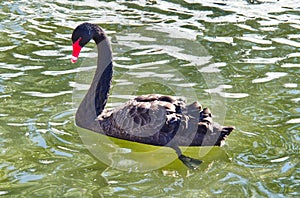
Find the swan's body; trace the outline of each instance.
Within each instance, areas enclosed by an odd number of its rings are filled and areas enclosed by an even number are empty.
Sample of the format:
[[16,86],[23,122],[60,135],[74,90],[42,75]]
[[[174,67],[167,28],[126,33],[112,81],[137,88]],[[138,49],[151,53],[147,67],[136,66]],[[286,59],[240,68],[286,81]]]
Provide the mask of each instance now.
[[167,146],[175,149],[179,159],[186,165],[191,168],[196,168],[202,161],[182,155],[178,146],[221,146],[226,138],[235,127],[224,127],[212,121],[211,113],[209,109],[202,109],[201,105],[196,102],[187,106],[183,100],[171,96],[151,95],[139,96],[129,101],[121,107],[114,109],[104,109],[108,97],[112,76],[112,53],[110,44],[104,32],[99,26],[88,23],[83,23],[76,28],[72,35],[73,47],[72,62],[76,62],[82,47],[92,39],[96,42],[98,49],[98,63],[94,78],[90,87],[85,97],[79,107],[75,116],[76,124],[80,127],[113,137],[136,142],[160,146]]

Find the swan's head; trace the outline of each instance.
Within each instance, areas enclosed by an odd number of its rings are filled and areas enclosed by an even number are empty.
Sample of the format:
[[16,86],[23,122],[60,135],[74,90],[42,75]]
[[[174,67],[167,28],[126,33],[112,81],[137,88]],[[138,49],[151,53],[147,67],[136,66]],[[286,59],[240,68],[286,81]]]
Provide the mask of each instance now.
[[75,28],[72,34],[72,37],[71,37],[73,45],[73,49],[71,61],[73,63],[75,63],[77,60],[81,50],[92,38],[93,37],[91,28],[90,24],[86,23],[83,23]]
[[97,45],[100,41],[100,40],[104,38],[104,33],[101,28],[97,25],[89,23],[83,23],[75,28],[72,34],[72,37],[71,37],[73,45],[73,51],[71,61],[73,63],[75,63],[77,60],[81,50],[91,39],[95,40],[95,41]]

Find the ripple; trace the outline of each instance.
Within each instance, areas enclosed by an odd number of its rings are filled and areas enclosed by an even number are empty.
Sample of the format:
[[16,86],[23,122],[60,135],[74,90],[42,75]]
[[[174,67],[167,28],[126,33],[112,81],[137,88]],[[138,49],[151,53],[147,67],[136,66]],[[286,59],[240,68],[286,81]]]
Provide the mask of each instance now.
[[272,159],[270,162],[274,163],[275,162],[281,162],[285,161],[289,159],[289,156],[285,156],[287,157],[281,157],[276,159]]
[[230,93],[226,92],[226,93],[219,94],[222,96],[226,98],[244,98],[249,96],[249,94],[245,93]]
[[53,32],[53,30],[45,29],[43,29],[43,28],[32,25],[27,26],[31,28],[32,28],[38,31],[45,33],[49,33]]
[[38,161],[42,164],[47,165],[52,164],[56,161],[52,160],[45,160],[41,159]]
[[264,47],[256,46],[252,46],[253,51],[254,50],[267,51],[276,49],[276,47],[271,47],[273,46],[269,47]]
[[281,67],[286,68],[291,68],[295,67],[296,68],[300,67],[300,64],[292,63],[284,63],[286,64],[282,64]]
[[12,70],[25,71],[30,70],[34,70],[43,68],[43,66],[24,66],[17,64],[10,64],[0,63],[0,68]]
[[66,157],[73,157],[73,154],[66,152],[53,148],[51,148],[51,152],[52,152],[56,155]]
[[4,195],[9,193],[9,191],[2,191],[1,189],[0,193],[0,197],[2,195]]
[[223,37],[218,36],[214,37],[204,37],[204,39],[206,39],[208,41],[216,43],[216,42],[225,43],[232,44],[233,42],[233,37]]
[[1,46],[0,49],[1,52],[8,51],[15,48],[17,46]]
[[[221,71],[221,69],[219,69],[220,65],[214,64],[210,64],[207,66],[205,66],[198,70],[199,72],[204,73],[217,73]],[[223,66],[222,64],[221,67]]]
[[18,173],[18,175],[16,175],[16,180],[17,178],[18,182],[23,183],[25,183],[33,181],[40,180],[46,176],[43,175],[33,174],[26,172],[21,172],[23,173]]
[[0,78],[4,79],[5,80],[10,80],[10,79],[25,75],[24,72],[19,72],[15,73],[2,73],[0,74]]
[[296,99],[292,99],[292,101],[298,103],[300,100],[300,98],[294,98]]
[[72,93],[72,91],[61,91],[57,93],[44,93],[40,92],[28,91],[23,91],[22,93],[32,96],[36,97],[47,98],[51,98],[63,95]]
[[272,44],[272,41],[268,40],[265,40],[264,37],[266,36],[259,36],[255,34],[248,34],[250,35],[245,35],[242,37],[238,37],[238,39],[239,39],[252,42],[254,43],[268,45]]
[[300,42],[294,41],[289,39],[283,38],[272,38],[271,40],[278,43],[288,45],[295,47],[299,47],[298,48],[300,47]]
[[18,59],[23,59],[30,60],[31,59],[30,56],[20,54],[14,53],[13,52],[13,56]]
[[56,76],[68,74],[77,73],[78,71],[78,69],[72,69],[68,70],[56,71],[46,71],[40,72],[45,75]]
[[40,51],[35,51],[31,53],[38,55],[39,56],[51,57],[58,56],[63,56],[65,55],[57,52],[59,51],[53,50],[38,50]]
[[262,83],[272,81],[272,80],[280,78],[287,75],[287,73],[283,72],[267,72],[266,75],[268,77],[260,78],[252,80],[252,83]]
[[32,44],[39,47],[43,47],[47,45],[55,45],[55,43],[51,41],[46,41],[42,40],[44,41],[39,40],[37,41],[33,41],[28,39],[24,39],[25,42],[26,40],[27,44]]
[[289,88],[294,88],[298,87],[298,85],[294,83],[286,83],[285,82],[284,87]]
[[249,25],[243,24],[236,24],[237,26],[243,29],[249,30],[252,31],[258,31],[258,30]]
[[168,60],[162,60],[160,61],[156,61],[144,63],[131,65],[124,65],[118,64],[118,67],[123,68],[134,69],[145,68],[145,67],[149,68],[149,66],[160,65],[166,64],[170,61]]
[[293,118],[295,119],[291,119],[286,122],[286,123],[291,124],[296,124],[300,123],[300,118]]
[[244,98],[249,96],[249,94],[247,93],[231,93],[225,92],[222,90],[232,88],[232,86],[230,85],[221,85],[215,88],[210,89],[206,89],[205,91],[211,94],[214,93],[216,93],[225,98]]
[[255,57],[257,58],[251,58],[253,59],[249,58],[240,60],[244,63],[259,64],[274,64],[286,58],[282,58],[274,57],[276,58],[271,58]]

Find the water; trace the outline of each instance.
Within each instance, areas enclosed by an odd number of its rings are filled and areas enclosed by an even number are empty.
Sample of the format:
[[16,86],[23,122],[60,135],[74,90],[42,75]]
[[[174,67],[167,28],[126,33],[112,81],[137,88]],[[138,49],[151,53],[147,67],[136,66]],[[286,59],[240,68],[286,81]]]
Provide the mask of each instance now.
[[[167,197],[298,197],[300,193],[299,157],[300,101],[299,81],[300,41],[300,8],[296,0],[277,1],[273,0],[261,1],[255,4],[250,4],[245,1],[161,1],[95,1],[91,0],[79,1],[19,1],[0,2],[0,104],[0,195],[4,197],[120,197]],[[108,106],[116,106],[134,95],[156,92],[164,94],[184,95],[189,102],[196,99],[205,106],[210,106],[220,122],[229,125],[236,125],[236,130],[230,136],[224,148],[209,149],[208,153],[198,148],[188,149],[186,152],[195,157],[201,156],[204,162],[198,171],[189,171],[177,161],[156,170],[143,171],[110,167],[90,151],[74,124],[74,103],[78,102],[73,93],[73,88],[78,84],[78,71],[92,65],[95,58],[93,42],[86,47],[78,64],[70,64],[71,45],[70,36],[73,28],[84,20],[100,24],[107,32],[112,42],[115,60],[113,90]],[[122,152],[130,152],[136,150],[150,150],[156,148],[140,145],[130,145],[125,142],[114,140],[120,147]],[[161,159],[153,158],[148,164],[154,164]],[[169,155],[173,155],[172,151],[165,151]]]

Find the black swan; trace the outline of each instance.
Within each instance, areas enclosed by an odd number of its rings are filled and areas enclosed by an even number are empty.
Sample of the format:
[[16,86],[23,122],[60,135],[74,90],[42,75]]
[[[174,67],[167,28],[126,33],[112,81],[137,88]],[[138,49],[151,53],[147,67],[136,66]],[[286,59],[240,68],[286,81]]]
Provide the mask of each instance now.
[[165,146],[175,149],[179,159],[188,167],[195,170],[203,161],[183,155],[179,146],[222,146],[227,136],[231,133],[234,128],[233,126],[222,126],[212,121],[211,111],[207,108],[202,109],[201,105],[197,102],[187,105],[179,98],[155,94],[139,96],[129,101],[119,108],[113,109],[104,109],[108,98],[112,77],[113,69],[111,45],[104,31],[97,25],[89,23],[83,23],[74,30],[72,35],[73,49],[71,62],[75,63],[77,61],[80,51],[92,38],[97,45],[98,51],[98,57],[97,68],[91,85],[76,113],[75,120],[77,126],[99,133],[109,136],[121,139],[159,146]]

